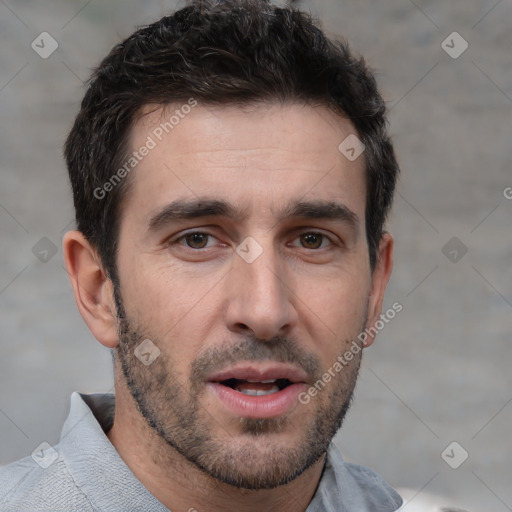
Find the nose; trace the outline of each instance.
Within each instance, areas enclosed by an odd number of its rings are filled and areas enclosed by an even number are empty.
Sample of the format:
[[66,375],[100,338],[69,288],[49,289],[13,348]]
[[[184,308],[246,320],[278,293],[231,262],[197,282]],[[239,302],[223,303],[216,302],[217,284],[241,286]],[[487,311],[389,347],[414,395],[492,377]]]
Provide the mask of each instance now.
[[263,340],[270,340],[274,337],[288,334],[297,323],[298,315],[294,303],[294,295],[292,285],[284,264],[279,262],[274,250],[267,247],[256,260],[250,263],[235,254],[232,270],[228,273],[226,283],[228,292],[228,299],[226,313],[226,320],[227,326],[230,331],[253,336]]

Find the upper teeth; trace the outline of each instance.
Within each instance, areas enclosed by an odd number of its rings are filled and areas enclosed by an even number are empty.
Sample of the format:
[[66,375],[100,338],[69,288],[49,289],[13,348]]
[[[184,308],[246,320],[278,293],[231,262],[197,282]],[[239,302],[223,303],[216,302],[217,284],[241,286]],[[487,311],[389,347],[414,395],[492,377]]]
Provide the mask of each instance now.
[[246,382],[253,383],[273,383],[277,380],[276,379],[266,380],[251,380],[247,379]]

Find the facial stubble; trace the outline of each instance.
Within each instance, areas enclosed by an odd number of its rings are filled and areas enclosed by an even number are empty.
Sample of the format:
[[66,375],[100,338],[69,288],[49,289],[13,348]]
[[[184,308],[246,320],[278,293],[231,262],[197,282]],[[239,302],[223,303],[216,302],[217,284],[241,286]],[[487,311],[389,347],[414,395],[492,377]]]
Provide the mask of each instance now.
[[[324,388],[308,405],[297,403],[296,407],[305,410],[293,410],[281,417],[264,419],[240,418],[238,432],[230,432],[199,402],[205,391],[206,376],[214,371],[227,368],[241,361],[268,361],[288,363],[303,369],[312,385],[322,379],[323,371],[318,358],[302,349],[296,342],[284,336],[264,341],[248,336],[235,345],[205,348],[190,365],[190,377],[180,379],[175,370],[176,366],[164,343],[127,317],[118,288],[114,286],[117,310],[119,343],[115,353],[128,389],[141,416],[146,420],[147,424],[169,447],[169,460],[178,453],[196,467],[211,477],[236,488],[253,489],[270,489],[289,483],[307,470],[325,454],[332,439],[341,426],[352,400],[361,357],[357,357],[337,375],[340,384]],[[149,366],[145,366],[133,353],[144,339],[150,339],[162,352]],[[293,448],[285,447],[280,440],[285,439],[294,419],[308,414],[312,416]],[[341,345],[347,347],[351,340],[347,341]],[[160,454],[159,458],[165,462],[165,457]]]

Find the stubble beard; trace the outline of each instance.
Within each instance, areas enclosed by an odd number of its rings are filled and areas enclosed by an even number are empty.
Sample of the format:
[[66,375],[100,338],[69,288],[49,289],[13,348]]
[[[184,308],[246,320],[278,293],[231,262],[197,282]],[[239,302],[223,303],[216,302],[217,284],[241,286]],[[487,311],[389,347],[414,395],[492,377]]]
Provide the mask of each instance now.
[[[326,452],[333,437],[340,428],[351,403],[359,369],[361,356],[354,358],[351,365],[343,368],[339,386],[332,385],[320,392],[306,405],[297,403],[296,408],[305,408],[293,416],[294,409],[282,417],[263,419],[240,418],[239,433],[232,434],[223,428],[201,404],[200,400],[205,391],[204,376],[213,369],[225,368],[239,361],[273,361],[290,363],[304,369],[313,383],[322,378],[323,372],[318,359],[305,351],[287,337],[268,341],[260,341],[248,337],[235,346],[205,349],[190,366],[191,372],[189,379],[178,379],[174,370],[176,366],[159,340],[127,318],[118,289],[114,286],[118,318],[119,346],[114,350],[128,389],[140,414],[170,449],[168,459],[162,453],[156,457],[163,461],[175,458],[174,450],[207,475],[233,487],[253,490],[272,489],[291,482],[318,461]],[[308,413],[311,418],[293,448],[285,447],[280,441],[290,427],[293,418],[301,418]],[[134,355],[135,348],[145,339],[150,339],[162,352],[149,366],[143,365]]]

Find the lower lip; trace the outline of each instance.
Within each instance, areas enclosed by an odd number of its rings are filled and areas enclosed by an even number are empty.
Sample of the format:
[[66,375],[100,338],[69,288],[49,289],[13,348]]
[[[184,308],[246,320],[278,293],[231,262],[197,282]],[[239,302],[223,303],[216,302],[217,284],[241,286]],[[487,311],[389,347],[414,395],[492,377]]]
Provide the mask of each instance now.
[[215,382],[209,382],[208,387],[213,390],[224,406],[236,415],[248,418],[271,418],[280,416],[290,411],[293,406],[297,404],[299,394],[307,388],[306,383],[299,383],[291,384],[281,391],[265,395],[256,396],[246,395],[231,388]]

